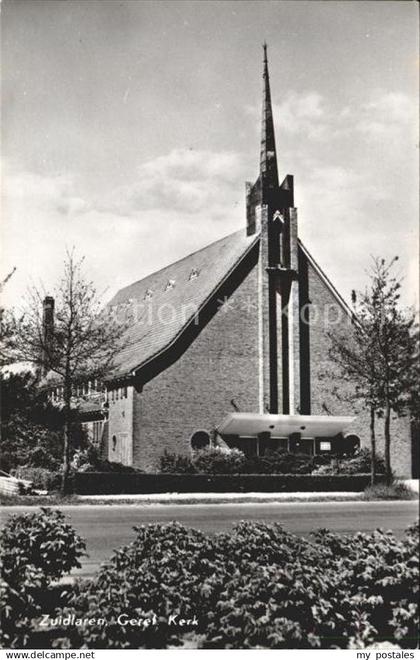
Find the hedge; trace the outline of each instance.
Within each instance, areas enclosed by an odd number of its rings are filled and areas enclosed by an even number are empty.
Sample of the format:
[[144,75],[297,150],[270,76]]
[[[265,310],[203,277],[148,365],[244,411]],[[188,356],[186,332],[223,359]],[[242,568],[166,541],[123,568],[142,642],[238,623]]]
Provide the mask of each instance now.
[[[116,551],[108,562],[102,565],[93,580],[74,587],[74,599],[60,611],[63,615],[83,620],[93,620],[93,624],[62,626],[53,631],[50,646],[63,648],[152,649],[194,648],[203,649],[358,649],[391,643],[393,648],[416,648],[418,626],[418,526],[408,530],[401,542],[390,533],[377,530],[371,534],[337,535],[321,529],[307,539],[287,533],[279,524],[239,522],[227,533],[207,535],[174,522],[166,525],[154,524],[135,528],[136,536],[132,542]],[[178,626],[171,623],[172,615],[185,622]],[[132,618],[138,625],[126,624]]]
[[[79,560],[85,554],[85,543],[66,521],[62,511],[42,508],[39,512],[11,515],[0,533],[0,648],[18,648],[32,646],[33,634],[42,614],[53,615],[57,607],[63,607],[72,589],[56,582],[73,569],[82,567]],[[49,648],[49,640],[45,640],[33,648]]]
[[87,473],[76,473],[73,477],[73,492],[83,495],[104,494],[145,494],[174,492],[183,493],[236,492],[240,493],[249,492],[310,492],[353,491],[362,492],[370,483],[370,474],[348,475],[251,475],[247,474],[237,475],[175,474],[108,473],[94,472]]
[[[368,534],[337,535],[322,528],[308,538],[288,533],[279,525],[260,522],[239,522],[229,531],[217,534],[205,534],[176,522],[136,526],[133,541],[115,551],[90,580],[77,580],[65,585],[56,581],[77,566],[85,551],[84,543],[60,513],[45,508],[36,513],[15,515],[9,519],[0,535],[0,644],[2,648],[57,649],[174,649],[358,649],[378,647],[406,649],[417,648],[418,630],[419,563],[418,558],[419,529],[417,524],[410,526],[401,540],[381,530]],[[384,652],[383,657],[404,657],[411,654]],[[40,627],[41,615],[48,615],[50,626]]]

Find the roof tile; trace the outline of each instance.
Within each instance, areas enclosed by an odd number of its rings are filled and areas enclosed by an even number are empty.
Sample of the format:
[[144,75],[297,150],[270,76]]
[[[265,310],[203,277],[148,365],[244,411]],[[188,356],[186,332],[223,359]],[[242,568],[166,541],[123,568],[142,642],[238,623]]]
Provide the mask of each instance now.
[[132,321],[123,339],[124,347],[116,356],[113,377],[125,375],[148,361],[167,347],[180,333],[202,307],[205,302],[256,241],[258,236],[247,236],[245,231],[241,229],[174,263],[120,290],[109,303],[109,308],[118,313],[129,314]]

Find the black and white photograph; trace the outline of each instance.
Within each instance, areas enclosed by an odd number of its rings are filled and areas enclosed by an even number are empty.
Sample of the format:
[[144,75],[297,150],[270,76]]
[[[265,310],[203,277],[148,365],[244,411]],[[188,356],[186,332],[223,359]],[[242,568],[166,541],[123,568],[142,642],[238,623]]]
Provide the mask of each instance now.
[[276,650],[280,658],[308,659],[315,650],[358,660],[415,659],[419,648],[419,464],[420,460],[419,241],[419,4],[412,0],[1,0],[1,97],[0,351],[0,658],[110,660],[125,651]]

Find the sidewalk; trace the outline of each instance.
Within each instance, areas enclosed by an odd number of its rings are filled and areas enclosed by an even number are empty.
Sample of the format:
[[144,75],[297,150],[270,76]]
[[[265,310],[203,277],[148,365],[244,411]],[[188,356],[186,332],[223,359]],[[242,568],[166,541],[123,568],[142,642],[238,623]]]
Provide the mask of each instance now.
[[282,493],[258,492],[240,493],[235,492],[231,493],[178,493],[144,494],[86,495],[79,495],[77,500],[89,503],[106,503],[121,502],[145,504],[160,503],[176,504],[181,503],[229,503],[276,502],[311,501],[340,500],[363,500],[363,493],[357,492],[286,492]]
[[410,500],[418,500],[419,486],[419,480],[413,479],[409,480],[401,480],[412,493],[412,497],[381,498],[367,498],[364,492],[357,491],[345,492],[341,491],[313,492],[220,492],[194,492],[184,493],[174,492],[143,494],[106,494],[84,495],[72,495],[62,501],[59,497],[38,490],[38,496],[17,496],[11,501],[2,502],[2,506],[14,506],[18,507],[37,506],[61,506],[118,505],[132,505],[143,506],[159,504],[164,505],[185,505],[194,504],[198,505],[211,504],[255,504],[311,502],[356,502],[379,501],[385,499],[389,501]]
[[[350,492],[328,491],[326,492],[254,492],[240,493],[236,492],[224,493],[182,493],[126,494],[100,495],[79,495],[76,499],[90,503],[107,503],[120,502],[145,504],[158,503],[167,503],[171,504],[182,503],[223,503],[282,502],[305,501],[347,501],[351,500],[356,501],[364,500],[364,492]],[[402,480],[409,490],[419,493],[419,480],[412,479],[410,480]]]

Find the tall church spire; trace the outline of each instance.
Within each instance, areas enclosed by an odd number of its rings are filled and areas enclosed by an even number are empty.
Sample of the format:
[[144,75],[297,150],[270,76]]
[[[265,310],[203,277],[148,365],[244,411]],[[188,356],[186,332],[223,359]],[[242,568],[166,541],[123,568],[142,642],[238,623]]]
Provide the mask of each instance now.
[[267,57],[267,45],[264,43],[263,99],[260,162],[259,176],[253,185],[250,181],[246,183],[247,234],[252,235],[261,227],[261,217],[259,209],[265,206],[269,208],[271,214],[294,206],[293,197],[293,176],[287,175],[279,186],[274,128]]
[[270,86],[267,55],[267,45],[265,42],[263,46],[264,52],[263,93],[262,120],[261,146],[260,163],[260,173],[263,197],[266,197],[265,193],[273,189],[278,188],[278,175],[274,127],[271,100]]

